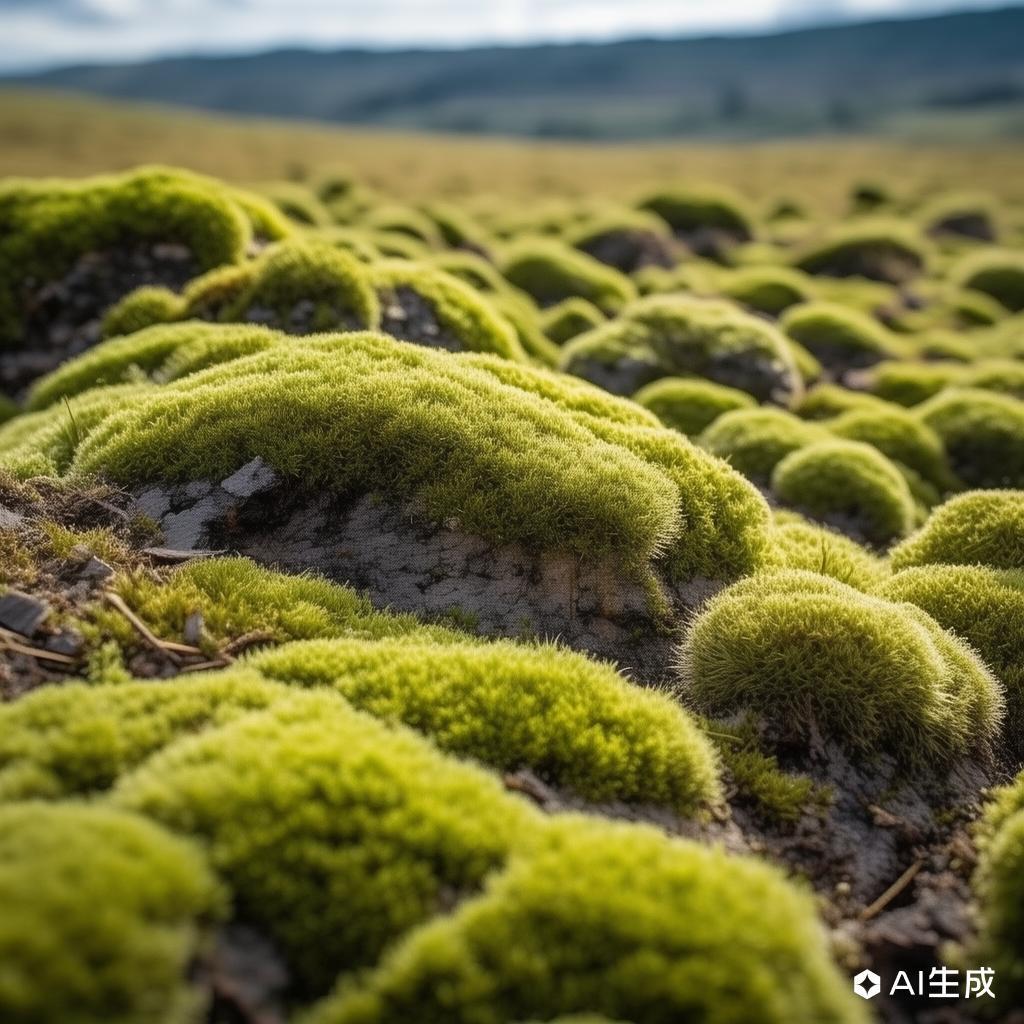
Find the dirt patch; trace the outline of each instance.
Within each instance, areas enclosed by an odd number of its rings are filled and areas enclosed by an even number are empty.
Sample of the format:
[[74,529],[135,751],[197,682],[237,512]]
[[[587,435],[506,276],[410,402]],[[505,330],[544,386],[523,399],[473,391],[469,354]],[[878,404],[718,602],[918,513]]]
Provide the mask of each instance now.
[[200,270],[190,250],[181,244],[158,243],[120,247],[85,253],[65,275],[50,282],[25,281],[21,301],[24,314],[22,341],[17,348],[4,352],[0,365],[0,390],[12,396],[19,396],[32,381],[101,341],[101,324],[104,313],[129,292],[142,285],[162,285],[178,291]]

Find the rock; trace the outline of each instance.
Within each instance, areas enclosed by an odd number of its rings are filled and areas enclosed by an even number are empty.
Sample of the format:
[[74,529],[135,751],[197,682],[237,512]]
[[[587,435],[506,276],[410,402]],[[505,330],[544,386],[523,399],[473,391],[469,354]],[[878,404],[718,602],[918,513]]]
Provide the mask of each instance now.
[[48,616],[51,609],[45,601],[15,590],[9,590],[0,600],[0,626],[29,638],[33,636]]
[[281,481],[275,470],[266,464],[261,458],[257,457],[248,462],[233,474],[221,482],[221,488],[234,496],[241,498],[247,498],[266,491],[277,485]]
[[84,637],[74,629],[66,628],[48,638],[44,645],[45,649],[51,652],[69,657],[77,657],[81,654],[84,647]]
[[200,549],[186,550],[163,547],[149,547],[142,550],[142,554],[147,556],[155,561],[174,564],[202,558],[208,558],[220,556],[226,554],[226,549]]
[[161,488],[155,487],[142,492],[136,499],[136,505],[141,512],[153,519],[158,520],[170,510],[171,505],[169,493]]
[[227,495],[222,492],[204,498],[191,507],[164,517],[161,523],[165,536],[167,547],[183,550],[202,549],[213,526],[222,520],[229,504]]
[[108,564],[97,557],[91,556],[80,571],[79,574],[81,578],[98,582],[106,580],[115,575],[114,569]]
[[204,620],[203,615],[199,612],[192,612],[186,618],[183,631],[183,638],[185,643],[194,646],[198,646],[201,641],[204,630]]

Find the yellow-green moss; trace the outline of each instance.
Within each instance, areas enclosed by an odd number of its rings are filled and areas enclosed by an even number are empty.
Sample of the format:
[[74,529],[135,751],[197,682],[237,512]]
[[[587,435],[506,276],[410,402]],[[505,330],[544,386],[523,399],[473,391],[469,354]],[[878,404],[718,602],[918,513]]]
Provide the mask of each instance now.
[[781,409],[759,408],[725,413],[714,421],[698,438],[700,445],[712,454],[725,459],[736,469],[750,479],[763,484],[768,483],[777,464],[789,454],[816,442],[827,439],[829,435],[820,425],[804,421]]
[[634,396],[634,401],[650,410],[667,426],[689,436],[699,435],[720,416],[729,411],[754,408],[756,404],[753,398],[745,392],[701,379],[673,378],[669,377],[656,381],[642,389]]

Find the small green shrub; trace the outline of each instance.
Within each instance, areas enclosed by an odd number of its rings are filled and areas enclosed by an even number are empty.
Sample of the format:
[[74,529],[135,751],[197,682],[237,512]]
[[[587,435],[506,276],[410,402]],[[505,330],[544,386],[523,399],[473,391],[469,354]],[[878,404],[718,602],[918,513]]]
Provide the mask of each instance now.
[[251,657],[247,663],[269,678],[291,684],[330,686],[352,705],[379,718],[401,722],[430,736],[444,751],[473,758],[501,771],[525,767],[593,801],[621,800],[670,806],[682,813],[691,813],[718,796],[717,775],[713,752],[688,715],[666,696],[637,690],[612,669],[574,653],[549,646],[523,647],[508,643],[443,647],[406,640],[367,642],[348,640],[293,644]]
[[739,409],[751,409],[757,407],[754,398],[742,391],[702,379],[664,378],[645,387],[634,396],[634,400],[655,414],[665,425],[686,435],[695,436],[701,433],[720,416],[727,412]]
[[948,454],[950,464],[956,475],[971,487],[1024,487],[1024,403],[1012,397],[978,389],[960,388],[943,391],[914,409],[921,421],[940,437]]
[[558,345],[562,345],[573,338],[604,323],[606,318],[596,306],[584,299],[574,297],[563,301],[543,312],[541,319],[541,326],[546,336]]
[[926,246],[912,225],[896,221],[881,220],[877,221],[855,221],[834,230],[832,234],[800,255],[794,263],[798,268],[810,274],[837,277],[861,277],[886,283],[899,284],[922,273],[926,266],[928,255]]
[[850,538],[820,524],[809,521],[793,511],[780,509],[775,512],[774,549],[777,562],[782,568],[806,570],[836,579],[857,589],[869,593],[873,592],[890,577],[890,569],[884,560]]
[[991,490],[970,492],[955,496],[934,510],[921,529],[892,550],[891,559],[894,569],[902,569],[914,566],[936,564],[964,565],[979,564],[998,569],[1024,569],[1024,491]]
[[968,256],[950,274],[960,286],[991,296],[1012,312],[1024,311],[1024,254],[1011,250],[986,250]]
[[789,310],[781,320],[780,326],[784,333],[806,348],[825,366],[836,372],[843,372],[872,365],[883,359],[898,356],[903,352],[899,339],[871,317],[854,309],[827,302],[813,302],[797,306]]
[[[767,1024],[860,1024],[868,1019],[827,957],[827,944],[809,898],[768,865],[668,837],[649,828],[568,818],[548,829],[546,843],[535,855],[519,858],[478,898],[413,933],[364,979],[341,987],[309,1015],[308,1024],[379,1024],[400,1020],[413,1024],[442,1021],[454,1024],[504,1024],[508,1021],[589,1012],[645,1024],[672,1020],[747,1021]],[[763,914],[768,905],[775,911],[771,927]]]
[[881,545],[910,533],[915,524],[915,507],[912,493],[905,479],[893,463],[872,446],[858,442],[842,440],[822,440],[789,454],[775,465],[771,478],[771,488],[780,500],[799,509],[812,517],[858,534],[875,544]]
[[213,867],[233,892],[236,914],[262,928],[278,944],[303,987],[312,993],[325,989],[340,970],[369,964],[404,931],[479,888],[487,874],[502,865],[511,848],[528,844],[539,823],[539,811],[505,792],[497,778],[445,757],[415,734],[390,728],[348,707],[335,694],[309,693],[171,745],[119,782],[109,797],[114,806],[131,809],[201,842]]
[[562,349],[562,368],[586,377],[591,365],[614,367],[620,363],[630,368],[630,375],[641,377],[636,387],[666,376],[698,376],[745,391],[759,399],[785,401],[802,390],[802,382],[787,341],[766,321],[741,311],[728,302],[673,295],[651,295],[633,304],[618,318],[572,340]]
[[1016,748],[1024,744],[1024,569],[995,569],[980,565],[926,565],[907,569],[896,574],[880,588],[879,593],[891,600],[911,603],[928,613],[943,627],[970,643],[1004,684],[1007,704],[1007,737]]
[[711,600],[691,626],[680,655],[683,695],[704,713],[721,716],[749,709],[765,717],[783,738],[806,742],[813,731],[821,729],[862,754],[888,752],[906,765],[919,766],[985,748],[998,727],[1002,711],[1001,688],[973,651],[913,605],[892,603],[862,593],[835,580],[807,572],[791,571],[751,577],[732,586]]
[[203,1008],[200,992],[187,980],[192,961],[205,941],[204,931],[224,910],[221,892],[197,849],[134,815],[99,807],[22,803],[0,807],[0,958],[0,1017],[14,1024],[186,1024],[197,1019]]
[[550,239],[516,241],[505,253],[500,262],[500,270],[510,283],[528,293],[542,307],[551,306],[571,297],[585,298],[607,314],[614,313],[637,296],[632,281],[618,271],[567,245]]
[[723,413],[698,438],[699,444],[707,451],[726,460],[737,470],[749,479],[761,484],[768,483],[777,464],[789,454],[830,436],[820,425],[804,421],[781,409],[769,407]]

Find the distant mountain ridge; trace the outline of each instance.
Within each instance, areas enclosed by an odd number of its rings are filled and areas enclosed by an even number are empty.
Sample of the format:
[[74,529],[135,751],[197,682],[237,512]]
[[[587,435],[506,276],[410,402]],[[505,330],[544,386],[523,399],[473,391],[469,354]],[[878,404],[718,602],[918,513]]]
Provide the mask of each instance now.
[[800,29],[768,35],[440,50],[281,50],[246,56],[174,57],[127,65],[77,66],[6,78],[1,82],[184,105],[232,113],[435,130],[597,138],[631,138],[696,135],[756,136],[856,130],[903,111],[962,110],[1024,104],[1024,6],[996,10]]

